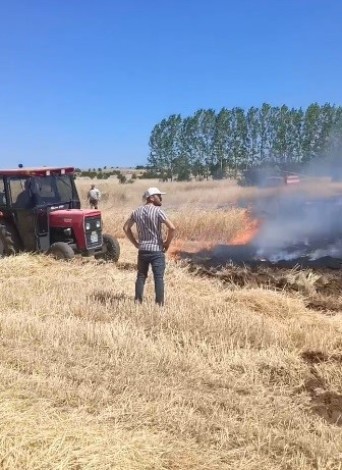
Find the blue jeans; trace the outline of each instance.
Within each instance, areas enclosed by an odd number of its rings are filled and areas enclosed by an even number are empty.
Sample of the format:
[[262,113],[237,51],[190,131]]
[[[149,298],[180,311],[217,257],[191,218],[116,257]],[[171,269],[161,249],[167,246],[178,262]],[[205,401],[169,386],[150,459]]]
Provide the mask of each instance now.
[[165,261],[165,254],[161,251],[150,251],[140,250],[138,253],[138,264],[137,268],[138,270],[135,288],[135,300],[141,303],[142,302],[145,283],[148,273],[149,267],[151,264],[153,273],[155,286],[155,300],[157,304],[162,305],[164,304],[164,283]]

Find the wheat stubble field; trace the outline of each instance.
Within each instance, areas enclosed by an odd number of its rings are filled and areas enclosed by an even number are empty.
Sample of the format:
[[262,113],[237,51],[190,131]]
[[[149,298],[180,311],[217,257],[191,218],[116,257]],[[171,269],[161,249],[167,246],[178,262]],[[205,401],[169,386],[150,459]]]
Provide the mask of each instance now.
[[[123,238],[122,225],[131,210],[139,204],[147,181],[138,181],[131,185],[120,185],[113,181],[97,183],[104,194],[102,206],[106,231],[120,237],[122,255],[118,265],[102,264],[90,259],[63,263],[45,257],[26,254],[0,260],[2,291],[0,334],[0,394],[0,469],[93,469],[217,470],[288,469],[342,469],[342,323],[341,308],[328,307],[341,302],[338,292],[325,298],[325,309],[312,308],[325,292],[316,290],[317,274],[307,271],[289,271],[284,274],[290,285],[298,284],[298,289],[276,288],[271,284],[263,286],[246,283],[241,287],[215,276],[202,276],[170,254],[166,275],[167,303],[162,311],[153,305],[153,281],[148,279],[145,302],[141,307],[133,304],[136,250]],[[199,183],[169,183],[161,186],[168,192],[164,199],[165,209],[178,227],[176,246],[198,240],[202,243],[224,243],[242,231],[246,222],[244,210],[232,206],[240,198],[247,200],[257,197],[255,189],[239,188],[228,182],[203,182]],[[85,196],[90,181],[78,181],[81,194]]]

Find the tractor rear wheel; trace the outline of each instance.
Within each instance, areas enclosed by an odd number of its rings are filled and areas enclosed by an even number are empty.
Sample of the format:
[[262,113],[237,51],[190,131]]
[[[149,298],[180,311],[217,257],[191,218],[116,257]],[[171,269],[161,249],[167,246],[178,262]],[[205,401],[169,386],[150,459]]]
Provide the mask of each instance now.
[[1,224],[0,227],[0,257],[9,256],[13,255],[16,253],[15,244],[13,237],[9,230],[7,229],[5,225]]
[[57,260],[69,260],[73,259],[75,255],[74,251],[71,246],[66,243],[62,242],[57,242],[52,244],[47,252],[48,255],[50,255]]
[[112,237],[112,236],[107,234],[103,234],[103,243],[102,252],[98,254],[94,255],[96,259],[102,259],[106,261],[111,261],[116,262],[119,260],[120,254],[120,246],[116,238]]

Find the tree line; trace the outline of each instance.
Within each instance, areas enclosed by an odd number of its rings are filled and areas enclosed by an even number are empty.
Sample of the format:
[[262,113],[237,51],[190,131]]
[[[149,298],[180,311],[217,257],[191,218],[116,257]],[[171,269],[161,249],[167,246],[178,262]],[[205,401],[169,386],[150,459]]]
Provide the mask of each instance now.
[[339,152],[342,148],[342,107],[329,104],[320,105],[316,103],[311,104],[305,109],[290,108],[285,105],[278,107],[264,103],[260,108],[252,107],[246,110],[236,107],[231,109],[223,108],[218,112],[212,109],[200,109],[191,116],[183,118],[180,114],[171,115],[154,126],[149,141],[148,167],[163,179],[188,180],[191,176],[203,178],[209,177],[220,178],[237,175],[242,169],[259,168],[266,166],[276,166],[283,170],[293,170],[316,158],[340,158]]

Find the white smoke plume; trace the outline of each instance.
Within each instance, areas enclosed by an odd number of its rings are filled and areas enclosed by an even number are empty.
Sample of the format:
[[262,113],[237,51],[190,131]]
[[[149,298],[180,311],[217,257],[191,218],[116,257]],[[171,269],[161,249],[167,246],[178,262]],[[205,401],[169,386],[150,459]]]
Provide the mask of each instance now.
[[342,148],[341,150],[341,159],[336,158],[336,152],[333,158],[325,157],[312,162],[302,171],[300,183],[284,189],[267,198],[260,198],[255,205],[254,210],[255,215],[262,221],[260,231],[252,243],[256,250],[258,256],[275,262],[282,259],[295,259],[301,256],[307,256],[311,259],[327,256],[342,258],[342,177],[341,183],[337,183],[336,175],[342,174]]

